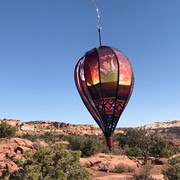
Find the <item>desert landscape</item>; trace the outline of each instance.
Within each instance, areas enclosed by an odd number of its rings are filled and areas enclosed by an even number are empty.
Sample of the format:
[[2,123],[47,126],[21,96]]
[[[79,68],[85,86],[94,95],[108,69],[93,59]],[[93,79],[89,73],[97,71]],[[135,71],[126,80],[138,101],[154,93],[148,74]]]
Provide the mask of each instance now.
[[[23,122],[19,120],[7,119],[1,119],[0,123],[6,122],[17,130],[15,136],[10,138],[1,138],[0,143],[0,174],[2,177],[2,172],[5,171],[11,173],[20,169],[16,162],[19,159],[23,159],[25,154],[28,152],[35,152],[39,149],[36,147],[46,147],[51,146],[44,140],[39,138],[32,140],[26,139],[27,134],[39,137],[44,134],[47,133],[55,135],[79,135],[84,137],[89,136],[102,136],[102,132],[99,128],[92,125],[74,125],[67,123],[61,122],[39,121]],[[107,151],[107,153],[101,152],[94,154],[90,156],[80,158],[80,163],[86,167],[90,171],[91,179],[96,180],[107,180],[111,179],[116,180],[120,179],[125,180],[135,179],[134,177],[134,173],[138,174],[140,172],[144,170],[143,161],[142,157],[136,157],[128,156],[122,153],[118,150],[114,148],[114,150],[112,153]],[[178,149],[180,146],[180,120],[176,120],[174,121],[160,122],[156,122],[152,124],[143,126],[137,128],[142,128],[146,130],[151,133],[160,133],[163,137],[171,139]],[[167,167],[168,160],[173,157],[167,158],[148,157],[147,161],[149,167],[149,171],[151,179],[160,180],[165,179],[162,173],[162,169]],[[54,144],[63,144],[68,146],[71,142],[66,141],[62,139],[63,140],[59,140]],[[117,128],[114,134],[123,134],[125,130]],[[130,171],[124,171],[123,173],[122,167],[128,167]],[[172,157],[179,156],[178,152]]]

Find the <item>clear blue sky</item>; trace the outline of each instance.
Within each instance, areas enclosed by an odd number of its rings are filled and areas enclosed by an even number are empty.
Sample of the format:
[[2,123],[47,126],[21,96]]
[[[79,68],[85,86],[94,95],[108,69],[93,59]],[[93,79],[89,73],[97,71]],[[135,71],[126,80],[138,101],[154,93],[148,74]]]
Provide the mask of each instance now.
[[[82,102],[74,84],[74,68],[79,58],[83,56],[86,51],[99,46],[97,30],[97,21],[96,12],[91,0],[0,0],[0,111],[0,119],[5,118],[19,119],[23,121],[40,120],[60,121],[78,124],[96,124]],[[96,2],[100,10],[102,25],[102,44],[116,48],[122,51],[130,60],[133,67],[135,79],[135,85],[133,93],[129,103],[119,121],[118,127],[137,126],[152,123],[156,121],[180,120],[180,0],[97,0]]]

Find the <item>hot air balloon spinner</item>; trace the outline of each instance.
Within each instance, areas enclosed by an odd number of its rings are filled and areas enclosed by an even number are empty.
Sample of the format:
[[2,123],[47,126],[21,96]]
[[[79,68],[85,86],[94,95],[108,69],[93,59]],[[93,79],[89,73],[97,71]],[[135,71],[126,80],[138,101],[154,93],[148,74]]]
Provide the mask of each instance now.
[[134,83],[134,79],[133,72],[130,62],[126,56],[122,52],[115,48],[110,47],[101,45],[101,30],[102,30],[99,10],[97,6],[93,0],[92,1],[96,9],[98,21],[98,28],[99,40],[100,46],[91,50],[86,52],[82,58],[77,62],[74,73],[75,83],[82,100],[92,116],[97,123],[101,129],[106,139],[107,145],[111,151],[113,144],[113,134],[116,127],[119,119],[129,100],[133,90]]

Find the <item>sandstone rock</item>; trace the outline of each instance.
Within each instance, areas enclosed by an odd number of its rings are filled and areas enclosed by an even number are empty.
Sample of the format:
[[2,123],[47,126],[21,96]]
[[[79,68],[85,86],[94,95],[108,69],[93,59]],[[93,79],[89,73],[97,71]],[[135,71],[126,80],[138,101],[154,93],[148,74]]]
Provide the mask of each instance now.
[[4,120],[0,120],[0,124],[1,122],[5,122],[14,127],[17,127],[21,125],[23,123],[19,120],[9,119],[2,119]]
[[12,140],[14,140],[19,146],[23,146],[33,149],[33,145],[32,141],[26,139],[16,138],[12,138]]
[[8,172],[11,173],[18,170],[20,168],[12,161],[10,161],[7,165]]
[[18,166],[16,165],[15,160],[23,158],[22,155],[25,152],[30,150],[32,151],[34,150],[32,142],[28,140],[19,138],[13,138],[9,139],[4,139],[0,141],[0,172],[7,169],[10,173],[15,171],[18,170]]
[[106,173],[105,175],[97,178],[98,177],[95,177],[91,180],[133,180],[133,176],[128,174],[111,174],[113,173],[109,174],[111,173]]
[[121,164],[121,165],[131,167],[133,169],[135,169],[139,166],[134,161],[130,159],[126,156],[125,156],[110,155],[101,153],[94,156],[86,158],[81,158],[81,163],[86,165],[87,164],[92,166],[94,170],[103,170],[109,172],[114,172],[116,167],[117,166]]
[[38,149],[38,147],[45,147],[49,145],[45,142],[45,141],[37,139],[33,142],[33,147],[36,149]]
[[12,157],[12,161],[15,162],[17,162],[15,161],[22,159],[20,160],[25,160],[25,159],[20,152],[19,154],[15,154],[15,155],[16,156]]
[[37,131],[36,129],[33,125],[25,124],[24,122],[22,126],[21,124],[20,130],[23,131],[27,131],[25,132],[32,131]]
[[152,175],[151,177],[155,180],[164,180],[164,175],[160,174],[158,175]]
[[27,151],[31,150],[32,148],[27,147],[23,146],[17,146],[16,150],[15,148],[15,153],[16,151],[19,155],[19,152],[22,154]]
[[175,121],[160,122],[156,122],[152,124],[142,126],[139,128],[150,129],[162,129],[176,127],[180,127],[180,120],[173,120]]
[[17,154],[13,151],[9,152],[5,152],[7,153],[5,154],[7,158],[12,158]]
[[0,162],[5,160],[5,155],[4,154],[0,154]]
[[90,167],[91,165],[90,161],[85,158],[80,158],[81,165],[82,164],[86,166]]
[[12,157],[14,154],[14,149],[11,144],[2,143],[2,145],[0,142],[0,150],[1,154],[5,155],[7,157]]
[[4,160],[3,162],[0,162],[0,170],[4,170],[6,168],[6,164]]
[[5,139],[0,142],[0,150],[1,148],[2,147],[8,149],[9,146],[9,149],[13,149],[17,147],[18,146],[23,146],[31,148],[33,148],[33,144],[30,140],[18,138],[13,138],[9,139]]
[[167,164],[168,160],[169,159],[163,158],[155,158],[154,161],[153,159],[151,163],[155,165],[162,165]]

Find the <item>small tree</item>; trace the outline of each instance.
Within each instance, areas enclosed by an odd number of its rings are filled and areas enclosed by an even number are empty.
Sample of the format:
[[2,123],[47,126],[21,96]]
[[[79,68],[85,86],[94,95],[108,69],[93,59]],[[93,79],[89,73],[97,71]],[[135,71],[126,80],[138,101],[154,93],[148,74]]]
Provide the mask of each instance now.
[[178,156],[169,160],[168,165],[169,165],[166,169],[162,170],[162,172],[166,180],[179,180],[180,178],[180,156]]
[[4,138],[8,137],[9,138],[14,136],[16,132],[16,128],[11,126],[11,125],[5,122],[1,122],[0,127],[0,138]]
[[[147,159],[149,155],[150,149],[152,145],[151,139],[150,137],[144,129],[130,129],[126,131],[125,134],[122,134],[119,139],[120,143],[120,145],[123,149],[126,145],[126,153],[127,155],[136,156],[143,156],[144,160],[144,164],[147,164]],[[122,138],[122,142],[121,140]]]
[[171,141],[160,136],[156,134],[151,134],[147,133],[147,131],[143,129],[129,129],[123,134],[119,135],[119,137],[117,138],[119,141],[120,146],[124,149],[126,154],[130,156],[135,156],[135,157],[139,156],[143,156],[144,160],[144,165],[145,163],[146,165],[148,156],[161,157],[168,157],[172,156],[175,152],[175,146],[172,141]]
[[168,139],[163,138],[163,137],[158,135],[154,135],[153,137],[152,135],[152,146],[150,150],[150,154],[153,156],[161,158],[163,157],[168,158],[174,154],[175,152],[175,146],[173,142]]

